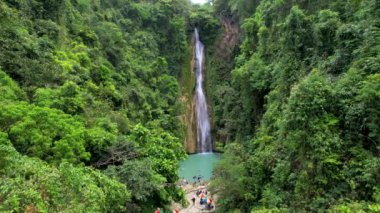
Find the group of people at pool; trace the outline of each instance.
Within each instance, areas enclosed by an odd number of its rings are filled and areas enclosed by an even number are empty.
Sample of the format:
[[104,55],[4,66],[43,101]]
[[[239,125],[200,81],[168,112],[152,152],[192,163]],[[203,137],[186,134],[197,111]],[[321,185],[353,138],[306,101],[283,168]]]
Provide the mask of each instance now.
[[194,206],[195,204],[196,199],[198,196],[199,200],[199,204],[201,205],[201,209],[204,210],[212,210],[214,207],[213,201],[211,196],[209,196],[209,194],[207,190],[197,190],[197,192],[192,197],[192,201]]
[[[193,205],[188,207],[190,208],[194,208],[199,209],[199,207],[195,206],[196,202],[199,199],[200,210],[204,210],[209,211],[214,210],[215,206],[213,202],[213,200],[210,194],[207,190],[207,188],[201,183],[203,176],[199,175],[197,176],[193,176],[193,184],[192,182],[193,187],[195,187],[199,184],[200,185],[196,191],[195,194],[193,194],[191,198],[192,204]],[[181,179],[179,183],[179,186],[185,186],[191,183],[185,179]],[[156,213],[164,213],[163,209],[158,208],[153,212]],[[175,209],[170,211],[170,213],[179,213],[179,209]]]

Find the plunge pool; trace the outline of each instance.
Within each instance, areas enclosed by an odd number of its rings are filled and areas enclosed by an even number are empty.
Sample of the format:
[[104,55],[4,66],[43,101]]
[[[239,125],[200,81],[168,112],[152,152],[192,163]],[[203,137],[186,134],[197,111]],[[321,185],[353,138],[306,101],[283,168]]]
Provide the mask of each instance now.
[[180,168],[179,173],[180,179],[185,179],[190,182],[194,182],[196,179],[193,178],[194,176],[199,177],[200,175],[201,179],[201,180],[205,180],[207,181],[211,179],[212,173],[214,167],[216,162],[220,159],[221,155],[220,153],[200,153],[196,154],[192,154],[187,156],[189,157],[180,163]]

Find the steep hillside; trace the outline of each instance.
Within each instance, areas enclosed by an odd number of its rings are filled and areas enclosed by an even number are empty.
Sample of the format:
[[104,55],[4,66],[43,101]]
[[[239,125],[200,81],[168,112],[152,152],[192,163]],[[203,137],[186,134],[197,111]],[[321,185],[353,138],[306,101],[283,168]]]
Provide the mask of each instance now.
[[181,114],[177,78],[187,58],[188,41],[186,20],[189,12],[189,2],[184,0],[158,1],[100,0],[0,0],[0,132],[1,136],[0,191],[0,211],[29,212],[141,212],[152,211],[158,206],[168,206],[172,199],[180,200],[183,194],[172,185],[178,180],[178,162],[186,156],[182,147],[183,131],[177,115]]
[[217,212],[380,212],[380,0],[212,0],[206,5],[192,5],[186,0],[1,0],[0,7],[0,212],[153,212],[158,206],[167,212],[172,201],[184,202],[184,192],[177,187],[179,162],[186,157],[185,149],[195,152],[194,116],[194,76],[191,72],[191,37],[195,27],[199,29],[200,39],[205,46],[205,86],[212,122],[212,131],[218,150],[224,151],[223,158],[216,167],[211,185],[212,193],[218,197]]
[[[219,205],[223,212],[239,209],[243,212],[255,211],[280,212],[313,212],[330,210],[334,212],[374,212],[379,211],[380,193],[380,109],[380,2],[375,0],[343,1],[303,1],[279,1],[273,0],[251,1],[244,0],[234,1],[216,0],[214,4],[215,12],[222,19],[227,19],[240,23],[241,37],[239,50],[231,53],[234,61],[221,65],[221,69],[210,68],[215,80],[208,81],[208,92],[212,99],[212,104],[216,137],[220,141],[226,143],[224,158],[215,172],[214,189],[220,193]],[[218,60],[214,53],[209,60]],[[225,69],[228,65],[233,69]]]

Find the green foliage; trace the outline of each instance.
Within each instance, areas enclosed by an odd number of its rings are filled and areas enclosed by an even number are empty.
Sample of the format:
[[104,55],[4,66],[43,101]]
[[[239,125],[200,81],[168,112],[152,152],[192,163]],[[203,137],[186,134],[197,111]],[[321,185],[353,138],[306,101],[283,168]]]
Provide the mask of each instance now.
[[[0,176],[0,211],[52,212],[148,212],[158,206],[168,206],[172,200],[180,200],[184,195],[175,187],[179,163],[185,156],[181,143],[183,135],[178,116],[182,111],[178,99],[180,87],[176,78],[188,62],[190,34],[197,26],[207,49],[207,93],[212,110],[216,140],[224,143],[235,141],[224,148],[225,153],[215,172],[215,179],[212,186],[220,195],[218,207],[221,211],[251,212],[314,212],[318,211],[345,212],[378,212],[380,196],[379,128],[380,6],[377,0],[346,1],[266,0],[258,1],[236,0],[216,0],[207,5],[190,7],[188,0],[144,1],[130,1],[122,0],[104,1],[0,0]],[[239,31],[236,24],[241,24],[242,35],[233,35]],[[191,93],[192,88],[186,83],[186,92]],[[241,42],[240,48],[235,48],[233,42]],[[226,32],[223,38],[221,25]]]
[[334,48],[337,44],[336,37],[337,30],[341,24],[339,18],[339,14],[336,12],[329,10],[321,10],[318,15],[317,22],[315,25],[315,30],[317,39],[319,42],[317,49],[318,49],[318,53],[320,56],[325,58],[329,56],[334,52]]
[[284,43],[283,47],[285,48],[283,52],[287,52],[287,54],[294,54],[297,58],[302,60],[309,56],[310,52],[312,49],[314,40],[312,36],[312,24],[310,18],[304,14],[304,13],[298,6],[294,6],[290,11],[284,23],[283,35]]
[[[242,132],[244,134],[250,134],[246,131],[253,130],[255,127],[255,120],[258,120],[258,117],[262,112],[263,97],[269,89],[272,78],[270,71],[265,63],[258,54],[254,54],[244,65],[232,71],[232,75],[235,85],[239,85],[237,91],[239,91],[241,97],[242,109],[244,114],[240,114],[246,118],[239,124],[238,128],[238,132]],[[249,84],[245,84],[248,80]]]
[[61,110],[68,114],[77,114],[84,111],[84,101],[82,96],[80,87],[71,81],[67,81],[62,87],[56,89],[44,88],[37,89],[35,95],[34,100],[37,105],[47,107],[60,109]]
[[177,171],[179,160],[183,160],[185,156],[185,153],[179,140],[175,137],[157,128],[151,130],[139,124],[132,129],[132,131],[129,140],[134,141],[138,143],[141,149],[141,154],[152,161],[153,170],[165,177],[165,178],[171,182],[174,182],[178,180],[178,171]]
[[380,106],[379,98],[380,96],[380,74],[376,74],[372,75],[369,75],[363,83],[363,85],[359,92],[357,99],[358,103],[363,110],[363,125],[364,131],[368,133],[367,139],[372,142],[371,146],[373,146],[373,150],[379,149],[380,137],[379,123],[380,121],[380,113],[377,106]]
[[235,206],[241,206],[242,209],[247,208],[247,206],[242,206],[241,205],[244,201],[249,200],[251,197],[250,193],[246,190],[245,185],[247,180],[243,164],[245,157],[241,155],[242,150],[242,146],[238,144],[230,144],[222,158],[215,167],[214,174],[217,178],[213,180],[211,188],[220,190],[221,193],[218,195],[222,198],[220,203],[221,207],[220,211],[225,212],[228,210],[233,209]]
[[[165,183],[165,178],[155,173],[152,167],[152,163],[148,160],[140,161],[134,161],[125,161],[122,166],[111,166],[104,172],[108,175],[112,177],[116,177],[120,182],[126,184],[131,192],[132,197],[132,201],[127,203],[127,207],[130,212],[141,212],[148,211],[155,208],[155,206],[162,206],[167,203],[161,203],[156,201],[167,201],[167,194],[162,194],[161,186]],[[140,207],[143,206],[144,210]]]
[[[212,101],[217,138],[231,138],[235,143],[226,146],[224,156],[215,173],[214,188],[220,194],[219,209],[226,211],[234,209],[244,212],[317,212],[321,211],[336,212],[378,212],[379,164],[379,87],[379,27],[379,4],[372,0],[358,1],[296,1],[282,0],[276,1],[262,0],[254,12],[247,15],[239,11],[238,1],[216,1],[216,10],[222,12],[221,16],[241,20],[243,33],[239,52],[231,53],[235,60],[234,68],[229,69],[232,78],[221,72],[215,75],[219,82],[208,81],[209,87],[216,88],[209,91],[211,97],[218,97],[217,101]],[[219,89],[217,85],[223,85],[223,90]],[[237,191],[231,190],[233,183]]]
[[[50,39],[43,35],[39,36],[33,33],[33,24],[29,20],[22,16],[22,12],[9,6],[4,2],[0,2],[0,8],[2,15],[1,19],[2,27],[0,34],[1,41],[0,46],[0,64],[5,71],[14,79],[23,85],[36,85],[41,86],[45,84],[53,84],[62,82],[60,71],[60,68],[51,62],[51,52],[53,47],[53,43]],[[43,27],[43,24],[38,26]]]
[[[98,171],[89,168],[81,167],[75,167],[68,163],[62,163],[57,167],[51,166],[44,162],[38,159],[22,156],[8,143],[0,143],[0,150],[2,161],[2,166],[7,165],[0,170],[2,177],[0,184],[0,197],[2,198],[0,202],[0,211],[20,212],[25,211],[51,211],[70,212],[79,211],[102,212],[106,211],[113,212],[120,212],[125,211],[125,203],[130,198],[130,194],[124,185],[103,175]],[[7,140],[4,133],[1,133],[1,140]]]
[[63,160],[73,163],[77,163],[83,160],[89,160],[91,154],[85,151],[84,128],[83,124],[70,116],[65,114],[60,111],[52,109],[30,106],[24,103],[18,103],[16,104],[1,104],[0,117],[3,122],[1,128],[3,131],[7,131],[12,142],[17,150],[23,154],[39,158],[47,161],[51,163],[57,164]]
[[2,96],[0,101],[7,101],[5,100],[12,101],[24,100],[26,99],[26,95],[24,91],[18,86],[16,82],[11,79],[6,73],[1,70],[0,71],[0,92],[2,95]]
[[[0,194],[0,211],[31,212],[37,211],[70,212],[129,212],[126,206],[137,211],[149,211],[158,206],[170,205],[171,200],[182,199],[176,185],[179,162],[185,155],[180,141],[183,134],[179,120],[181,106],[178,100],[179,86],[176,78],[186,61],[189,39],[186,31],[190,5],[187,0],[153,1],[99,1],[7,0],[0,2],[0,94],[0,129],[8,145],[13,145],[17,152],[10,148],[6,152],[18,157],[14,164],[0,163],[1,171],[10,171],[19,163],[24,165],[14,172],[0,173],[3,178],[1,193],[14,192],[14,198]],[[51,174],[51,186],[44,188],[43,173]],[[131,188],[134,194],[128,204],[126,187]],[[105,173],[115,177],[116,181],[101,174],[98,170],[111,171]],[[144,137],[139,137],[139,125]],[[9,158],[1,155],[1,160]],[[140,185],[132,186],[134,181]],[[213,18],[212,28],[216,24]]]
[[215,42],[215,40],[220,32],[221,27],[219,21],[215,15],[214,17],[214,9],[215,8],[210,5],[206,4],[201,6],[198,5],[194,5],[191,12],[189,19],[190,19],[189,28],[191,29],[187,30],[192,33],[195,27],[196,28],[197,28],[201,37],[202,42],[204,43],[207,48],[212,46]]
[[215,9],[219,16],[224,16],[228,17],[229,16],[233,16],[235,19],[239,19],[244,20],[244,18],[246,18],[253,12],[260,2],[259,0],[255,0],[251,1],[247,0],[234,0],[230,1],[224,0],[216,0],[212,2],[215,4]]

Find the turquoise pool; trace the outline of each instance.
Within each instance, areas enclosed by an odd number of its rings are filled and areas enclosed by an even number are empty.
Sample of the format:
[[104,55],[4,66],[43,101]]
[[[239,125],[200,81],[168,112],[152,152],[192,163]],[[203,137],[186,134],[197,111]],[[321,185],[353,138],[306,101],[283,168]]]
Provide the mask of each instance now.
[[198,154],[193,154],[188,156],[188,158],[180,163],[180,169],[179,174],[181,179],[185,179],[189,181],[190,182],[194,182],[193,176],[201,176],[203,181],[204,180],[210,180],[215,163],[216,162],[220,159],[220,154],[218,153],[200,153]]

